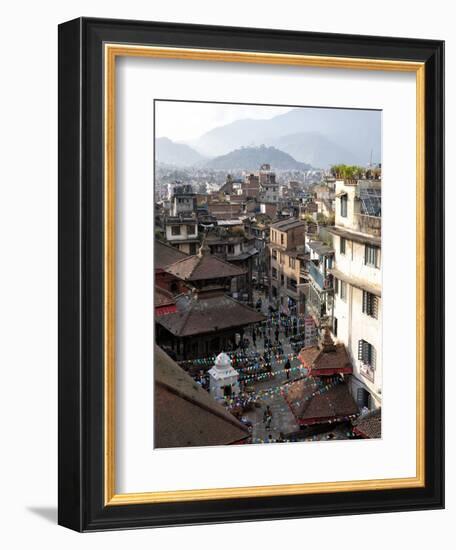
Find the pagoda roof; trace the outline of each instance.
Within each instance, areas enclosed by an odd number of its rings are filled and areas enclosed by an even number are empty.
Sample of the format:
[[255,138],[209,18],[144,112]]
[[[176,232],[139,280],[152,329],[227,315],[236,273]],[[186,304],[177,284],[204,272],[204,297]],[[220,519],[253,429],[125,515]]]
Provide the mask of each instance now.
[[228,328],[239,327],[261,322],[267,319],[264,315],[226,295],[218,289],[208,292],[198,292],[191,296],[183,297],[178,304],[178,311],[155,320],[174,335],[180,337],[190,336],[223,330]]
[[220,445],[225,445],[242,442],[250,436],[248,429],[221,405],[217,402],[159,347],[155,346],[154,376],[155,380],[154,419],[154,443],[156,448]]
[[308,425],[345,420],[358,414],[358,408],[353,398],[347,385],[344,381],[340,380],[338,382],[325,384],[318,379],[311,377],[307,377],[287,384],[283,387],[283,394],[293,414],[300,425]]
[[196,255],[188,256],[166,267],[165,271],[185,281],[198,281],[223,278],[230,278],[245,275],[247,271],[206,252],[202,253],[201,252]]
[[301,349],[298,357],[301,362],[309,371],[310,375],[315,376],[332,376],[336,374],[352,374],[353,368],[348,354],[345,345],[341,343],[335,344],[330,336],[328,327],[326,328],[322,342],[317,346],[312,346]]
[[154,304],[155,308],[164,306],[173,305],[176,303],[173,294],[167,290],[156,285],[154,295]]
[[381,409],[380,407],[370,412],[365,415],[359,417],[353,424],[354,428],[353,431],[358,435],[364,438],[374,439],[377,438],[381,438]]
[[188,255],[180,251],[176,248],[160,241],[156,239],[154,246],[154,255],[155,269],[163,269],[167,266],[180,260],[188,257]]

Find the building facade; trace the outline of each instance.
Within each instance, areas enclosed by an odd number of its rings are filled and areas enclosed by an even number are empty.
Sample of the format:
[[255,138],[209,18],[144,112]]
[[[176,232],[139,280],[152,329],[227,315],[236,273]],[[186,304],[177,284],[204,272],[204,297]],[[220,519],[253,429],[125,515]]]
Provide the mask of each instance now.
[[271,170],[271,166],[268,164],[263,164],[260,168],[258,176],[259,177],[260,191],[260,198],[262,202],[271,203],[277,203],[279,199],[279,184],[276,180],[276,174]]
[[381,183],[377,180],[336,180],[335,226],[329,229],[333,233],[334,265],[330,271],[334,278],[334,311],[332,325],[333,335],[347,347],[353,366],[353,375],[351,379],[351,391],[360,409],[375,409],[381,406],[382,378],[382,337],[381,248]]
[[192,255],[197,253],[199,241],[198,234],[197,203],[197,196],[193,191],[191,185],[178,185],[173,187],[173,192],[169,214],[165,216],[164,227],[164,235],[167,242],[172,246],[184,253]]
[[199,243],[198,234],[198,221],[196,215],[185,216],[181,214],[178,216],[167,216],[165,222],[165,236],[166,240],[170,245],[175,247],[186,254],[193,255],[197,253]]
[[306,259],[304,265],[304,269],[306,282],[298,287],[301,297],[300,303],[304,303],[304,314],[312,318],[316,328],[319,330],[327,326],[332,323],[334,301],[333,292],[334,288],[333,283],[333,275],[329,272],[333,266],[334,258],[334,251],[332,246],[319,239],[317,234],[306,234]]
[[305,222],[294,218],[289,218],[272,224],[270,228],[269,256],[270,278],[270,302],[276,304],[276,309],[286,314],[297,314],[299,296],[298,291],[298,286],[301,282],[303,265],[305,258]]

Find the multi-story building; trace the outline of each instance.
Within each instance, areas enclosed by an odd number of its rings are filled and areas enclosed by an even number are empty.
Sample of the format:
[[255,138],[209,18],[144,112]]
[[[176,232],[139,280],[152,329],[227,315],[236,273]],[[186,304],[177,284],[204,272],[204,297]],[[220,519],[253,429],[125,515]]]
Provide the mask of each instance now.
[[304,275],[307,282],[299,286],[299,291],[302,296],[305,305],[304,310],[305,315],[311,316],[316,328],[321,329],[331,323],[333,312],[333,276],[329,273],[333,265],[334,251],[332,246],[322,241],[317,235],[311,234],[306,234],[306,251],[307,257],[304,263]]
[[173,192],[171,200],[171,216],[187,215],[191,214],[195,212],[197,208],[197,194],[193,192],[193,189],[191,185],[179,185],[174,187]]
[[261,202],[272,203],[276,203],[279,199],[279,184],[276,180],[276,174],[271,170],[271,166],[268,164],[263,164],[260,168],[258,176],[259,178],[260,192],[260,196]]
[[247,174],[242,185],[242,192],[244,197],[249,197],[258,198],[260,190],[259,176],[254,174]]
[[225,220],[238,219],[242,215],[243,211],[243,207],[241,201],[229,201],[225,200],[223,201],[215,200],[211,197],[210,201],[208,201],[208,207],[207,205],[208,214],[212,216],[218,220]]
[[192,215],[167,216],[165,220],[165,236],[166,240],[170,245],[187,254],[192,255],[197,253],[199,243],[198,234],[198,221],[195,213],[190,214]]
[[381,237],[381,182],[377,180],[337,180],[335,198],[335,226],[327,229],[333,234],[334,264],[330,271],[334,278],[334,313],[332,325],[333,335],[347,347],[353,366],[353,375],[351,379],[351,391],[360,408],[374,409],[381,406],[382,370],[382,348]]
[[248,302],[249,304],[253,304],[253,268],[258,251],[255,247],[255,242],[253,238],[249,238],[239,235],[233,235],[222,229],[209,232],[206,236],[206,243],[211,253],[212,254],[244,270],[245,274],[244,276],[237,277],[232,280],[231,292],[239,300]]
[[289,218],[272,224],[270,228],[269,257],[270,275],[270,301],[276,304],[277,309],[286,314],[296,314],[299,296],[298,291],[298,286],[301,282],[301,270],[305,257],[305,222],[295,218]]
[[171,202],[169,215],[165,216],[164,223],[164,232],[166,241],[180,251],[191,255],[196,254],[199,245],[198,230],[197,205],[197,196],[193,191],[191,185],[180,185],[174,187]]
[[331,182],[326,182],[323,184],[318,184],[313,187],[314,201],[317,206],[317,213],[323,215],[328,218],[334,216],[334,188]]
[[244,226],[247,237],[254,239],[254,247],[258,250],[258,254],[255,258],[253,268],[254,276],[260,288],[268,286],[270,273],[269,264],[268,246],[271,220],[269,216],[260,213],[255,215],[256,216],[244,220]]

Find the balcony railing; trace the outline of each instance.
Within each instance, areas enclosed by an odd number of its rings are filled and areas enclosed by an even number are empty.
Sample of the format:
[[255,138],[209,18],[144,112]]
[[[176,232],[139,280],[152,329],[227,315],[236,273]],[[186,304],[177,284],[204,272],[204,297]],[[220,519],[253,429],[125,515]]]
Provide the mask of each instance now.
[[319,269],[312,261],[308,261],[305,269],[300,269],[300,276],[308,278],[309,276],[317,286],[323,291],[328,291],[333,290],[333,276],[331,275],[324,276],[322,272]]
[[316,283],[319,287],[323,289],[324,282],[324,278],[323,275],[311,260],[307,263],[307,269],[310,276]]

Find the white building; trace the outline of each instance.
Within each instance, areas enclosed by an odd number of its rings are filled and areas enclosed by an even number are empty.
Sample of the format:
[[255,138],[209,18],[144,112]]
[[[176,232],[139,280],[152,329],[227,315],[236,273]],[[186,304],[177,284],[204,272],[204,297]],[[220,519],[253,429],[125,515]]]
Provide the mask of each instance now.
[[381,182],[377,180],[337,180],[335,198],[335,226],[329,230],[333,233],[334,259],[334,267],[330,270],[334,277],[334,297],[333,334],[337,339],[345,344],[353,364],[353,375],[351,379],[351,391],[360,408],[376,409],[381,405],[382,381],[382,350],[381,247]]
[[168,243],[182,252],[191,255],[195,255],[199,246],[198,229],[198,221],[196,215],[192,214],[193,215],[185,217],[181,215],[173,217],[169,216],[165,218],[165,236]]
[[240,391],[238,379],[240,374],[232,367],[230,356],[222,352],[216,357],[214,366],[209,371],[209,391],[211,396],[218,401],[222,401],[226,398],[232,398],[238,395]]

